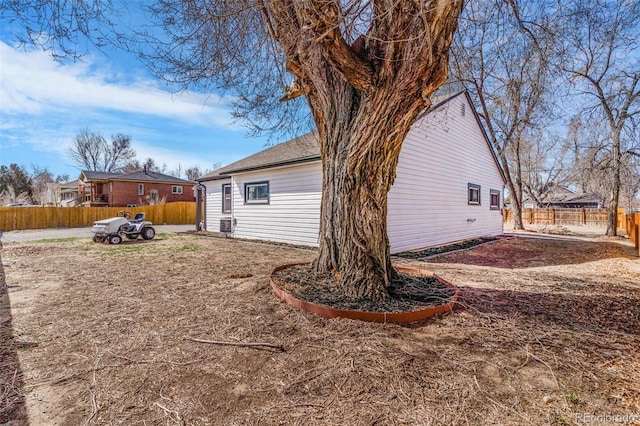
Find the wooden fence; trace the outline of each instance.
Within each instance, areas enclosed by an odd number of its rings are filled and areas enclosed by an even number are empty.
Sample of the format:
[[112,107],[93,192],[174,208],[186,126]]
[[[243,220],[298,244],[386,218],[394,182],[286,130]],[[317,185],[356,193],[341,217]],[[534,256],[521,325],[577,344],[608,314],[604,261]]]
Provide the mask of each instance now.
[[620,224],[625,230],[629,236],[635,247],[638,251],[638,255],[640,256],[640,213],[634,213],[630,214],[624,214]]
[[[608,218],[608,210],[595,208],[524,208],[522,211],[523,224],[548,225],[585,225],[606,227]],[[505,222],[509,222],[513,221],[513,213],[511,209],[504,209],[504,213],[503,217]],[[618,221],[621,222],[622,218],[622,211],[620,210],[618,214]]]
[[195,228],[196,216],[196,202],[175,202],[171,203],[131,208],[115,207],[0,207],[0,231],[7,231],[25,229],[35,229],[65,227],[79,227],[92,225],[94,221],[119,216],[120,211],[129,211],[132,216],[139,212],[146,212],[146,219],[156,224],[194,224]]

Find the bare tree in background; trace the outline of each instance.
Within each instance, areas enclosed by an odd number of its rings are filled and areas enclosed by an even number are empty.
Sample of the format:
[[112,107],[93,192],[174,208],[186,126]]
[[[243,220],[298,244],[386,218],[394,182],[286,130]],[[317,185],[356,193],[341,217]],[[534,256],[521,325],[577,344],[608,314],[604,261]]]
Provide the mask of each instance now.
[[[314,263],[315,271],[335,273],[346,297],[380,300],[388,297],[387,287],[396,275],[391,263],[387,226],[387,196],[395,177],[399,154],[405,137],[418,114],[431,106],[430,96],[446,81],[449,49],[464,0],[396,0],[392,1],[328,0],[240,0],[231,2],[220,0],[159,0],[150,7],[155,21],[147,33],[136,34],[128,40],[118,36],[118,43],[129,43],[129,48],[138,50],[159,75],[180,84],[233,92],[237,116],[256,128],[283,127],[277,117],[295,117],[303,98],[317,128],[323,167],[322,199],[318,256]],[[24,0],[7,4],[26,28],[44,31],[54,39],[45,39],[45,47],[55,44],[61,52],[75,41],[68,34],[70,22],[84,36],[94,27],[100,36],[102,25],[75,25],[86,17],[72,13],[79,9],[90,19],[107,26],[111,22],[98,2],[88,11],[83,2],[62,2],[66,8],[57,11],[70,18],[63,20],[40,1]],[[288,102],[296,99],[288,114],[278,114]],[[66,30],[56,31],[61,20]]]
[[93,171],[114,172],[120,171],[129,161],[135,157],[135,152],[131,146],[131,142],[130,137],[122,134],[118,134],[112,137],[111,142],[107,142],[101,135],[91,132],[87,129],[82,129],[76,137],[68,151],[72,159],[77,165],[85,170]]
[[544,205],[547,198],[556,186],[567,182],[571,176],[571,171],[566,162],[566,155],[570,150],[562,137],[554,134],[548,134],[541,128],[537,133],[529,132],[529,137],[521,143],[521,156],[522,183],[523,191],[539,206]]
[[515,229],[524,229],[521,213],[525,175],[523,168],[524,158],[532,147],[531,142],[545,126],[547,117],[546,110],[552,90],[551,60],[554,51],[553,39],[548,31],[547,17],[543,13],[543,1],[518,5],[514,2],[483,0],[471,2],[467,5],[461,19],[461,25],[453,44],[451,66],[453,80],[463,85],[470,93],[479,107],[479,115],[491,143],[496,151],[507,182],[513,213]]
[[624,0],[599,0],[592,2],[584,2],[577,0],[567,4],[564,41],[566,54],[564,61],[564,68],[572,77],[572,81],[580,99],[585,101],[584,113],[590,120],[597,121],[603,120],[607,127],[606,148],[609,152],[609,161],[607,165],[610,194],[608,202],[609,213],[608,217],[607,236],[617,236],[617,212],[619,203],[624,157],[629,140],[633,139],[633,123],[640,115],[640,41],[639,33],[640,11],[640,2]]

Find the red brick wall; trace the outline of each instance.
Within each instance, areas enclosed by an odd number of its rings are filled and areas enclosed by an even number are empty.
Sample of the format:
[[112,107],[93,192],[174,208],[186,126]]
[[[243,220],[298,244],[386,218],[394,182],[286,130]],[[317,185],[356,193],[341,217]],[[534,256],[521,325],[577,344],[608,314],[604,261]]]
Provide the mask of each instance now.
[[[149,182],[111,181],[111,183],[106,183],[104,192],[108,194],[109,205],[114,206],[126,206],[130,204],[141,205],[145,205],[149,204],[151,190],[158,190],[158,201],[166,197],[166,203],[182,201],[194,201],[193,185],[189,184],[172,184]],[[183,194],[172,194],[172,186],[182,186]],[[144,195],[138,196],[138,186],[140,182],[144,185]]]

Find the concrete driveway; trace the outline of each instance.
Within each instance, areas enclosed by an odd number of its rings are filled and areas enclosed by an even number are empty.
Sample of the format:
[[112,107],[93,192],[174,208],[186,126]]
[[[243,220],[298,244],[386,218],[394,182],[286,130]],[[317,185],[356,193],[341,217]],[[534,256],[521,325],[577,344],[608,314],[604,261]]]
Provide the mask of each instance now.
[[[90,238],[94,235],[91,232],[91,227],[78,227],[74,228],[55,228],[39,229],[21,230],[5,232],[0,232],[0,242],[20,242],[36,240],[64,238],[69,238],[73,237],[82,238]],[[157,233],[177,233],[191,231],[195,231],[195,224],[187,225],[153,225]]]

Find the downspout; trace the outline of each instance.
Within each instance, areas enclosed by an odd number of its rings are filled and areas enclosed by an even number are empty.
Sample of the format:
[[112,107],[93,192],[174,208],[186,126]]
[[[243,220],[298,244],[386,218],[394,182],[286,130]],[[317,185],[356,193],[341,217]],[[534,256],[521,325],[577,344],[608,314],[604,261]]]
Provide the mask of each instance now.
[[203,192],[206,188],[199,180],[195,187],[196,203],[196,219],[195,221],[196,231],[198,231],[206,229],[205,221],[204,221],[202,216],[203,196],[202,197]]

